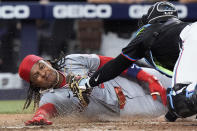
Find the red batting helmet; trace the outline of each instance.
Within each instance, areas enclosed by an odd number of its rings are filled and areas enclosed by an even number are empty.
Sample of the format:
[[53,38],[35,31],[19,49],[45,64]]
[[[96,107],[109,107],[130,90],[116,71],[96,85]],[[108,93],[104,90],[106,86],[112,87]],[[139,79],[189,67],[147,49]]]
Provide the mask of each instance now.
[[30,82],[30,72],[32,68],[33,65],[38,61],[43,59],[44,58],[34,55],[27,55],[22,61],[19,67],[19,68],[18,72],[20,77],[25,80],[25,81]]

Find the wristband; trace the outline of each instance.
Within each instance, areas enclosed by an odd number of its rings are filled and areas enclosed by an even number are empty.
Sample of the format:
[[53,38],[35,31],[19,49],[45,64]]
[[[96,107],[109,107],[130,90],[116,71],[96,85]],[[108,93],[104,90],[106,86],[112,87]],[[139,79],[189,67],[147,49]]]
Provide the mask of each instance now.
[[135,64],[134,64],[130,67],[129,67],[126,73],[128,75],[132,77],[133,78],[137,78],[137,74],[138,74],[140,70],[142,70],[140,67]]

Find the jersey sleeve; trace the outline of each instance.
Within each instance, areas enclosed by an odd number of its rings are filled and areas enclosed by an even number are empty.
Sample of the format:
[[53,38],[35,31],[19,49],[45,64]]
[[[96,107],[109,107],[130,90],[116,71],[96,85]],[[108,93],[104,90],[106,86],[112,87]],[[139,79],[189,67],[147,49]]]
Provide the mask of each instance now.
[[98,69],[99,69],[104,65],[111,60],[115,59],[112,57],[110,57],[98,55],[99,59],[100,59],[100,63]]
[[145,56],[145,52],[146,50],[144,44],[146,44],[145,38],[147,37],[145,37],[146,33],[146,28],[149,26],[147,25],[143,27],[136,32],[136,36],[135,37],[126,47],[122,49],[122,53],[121,54],[128,59],[135,62],[136,61],[144,57]]
[[71,72],[75,74],[80,74],[82,75],[87,73],[88,72],[93,72],[97,70],[100,64],[100,59],[98,55],[94,54],[70,54],[72,55],[67,55],[66,58],[65,62],[65,66],[64,66],[66,71],[69,72]]
[[[122,72],[121,75],[125,76],[129,76],[133,78],[136,78],[137,74],[141,69],[140,67],[135,64],[132,65],[132,66]],[[100,64],[98,68],[99,69],[103,66],[108,62],[110,62],[108,61],[115,59],[113,57],[101,56],[99,55],[100,60]]]
[[38,108],[34,116],[40,115],[40,114],[44,116],[44,118],[51,118],[57,116],[58,113],[57,112],[55,105],[51,103],[48,103],[44,104]]
[[58,114],[68,114],[74,111],[78,111],[79,107],[80,109],[80,104],[78,103],[80,103],[77,97],[74,97],[72,91],[68,88],[57,88],[59,89],[54,89],[50,91],[43,93],[40,100],[39,105],[40,108],[42,106],[49,103],[53,104]]

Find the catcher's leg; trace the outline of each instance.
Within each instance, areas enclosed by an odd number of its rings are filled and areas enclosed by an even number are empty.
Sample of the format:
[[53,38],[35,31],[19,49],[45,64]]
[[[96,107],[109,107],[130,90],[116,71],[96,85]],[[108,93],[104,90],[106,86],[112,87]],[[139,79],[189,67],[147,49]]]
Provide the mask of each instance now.
[[169,111],[165,116],[168,121],[175,121],[178,117],[183,118],[185,118],[193,115],[197,113],[197,83],[187,83],[183,84],[177,84],[172,88],[168,88],[167,91],[167,103]]

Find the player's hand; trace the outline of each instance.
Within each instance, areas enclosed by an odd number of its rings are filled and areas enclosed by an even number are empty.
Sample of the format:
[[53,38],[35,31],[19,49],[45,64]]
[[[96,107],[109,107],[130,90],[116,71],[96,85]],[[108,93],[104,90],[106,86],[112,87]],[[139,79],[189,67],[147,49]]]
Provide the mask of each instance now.
[[[84,76],[78,75],[71,74],[67,75],[66,79],[68,80],[66,80],[69,85],[69,86],[74,93],[79,92],[79,90],[82,90],[83,92],[87,91],[88,93],[88,90],[92,89],[91,88],[88,83],[89,83],[89,78],[88,76]],[[73,87],[77,87],[78,88],[73,88]],[[78,86],[73,86],[76,85]]]
[[51,125],[52,123],[53,122],[49,121],[41,115],[37,115],[39,116],[35,116],[31,119],[33,120],[26,121],[25,124],[27,126],[40,125]]
[[91,91],[92,90],[88,88],[87,89],[86,84],[88,80],[88,77],[87,76],[83,76],[71,74],[69,74],[68,76],[67,74],[66,81],[67,83],[69,88],[70,88],[73,93],[74,97],[78,97],[78,100],[79,98],[81,104],[85,107],[88,106],[89,102],[89,100],[88,96],[90,95]]
[[81,76],[78,76],[75,78],[80,79],[82,80],[78,83],[79,85],[79,89],[83,90],[84,91],[88,90],[92,87],[88,86],[89,81],[89,77],[84,77],[86,78],[81,79]]
[[156,100],[157,99],[157,95],[160,95],[161,97],[161,98],[163,105],[166,105],[167,99],[166,94],[166,90],[162,85],[157,79],[157,78],[151,75],[148,79],[148,81],[147,81],[149,85],[149,89],[153,99]]

